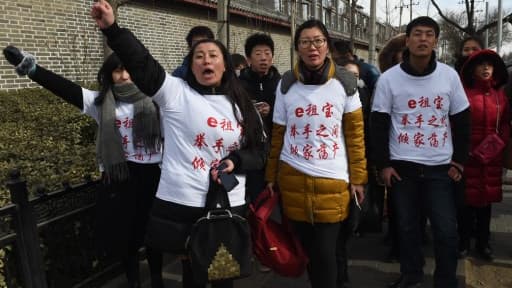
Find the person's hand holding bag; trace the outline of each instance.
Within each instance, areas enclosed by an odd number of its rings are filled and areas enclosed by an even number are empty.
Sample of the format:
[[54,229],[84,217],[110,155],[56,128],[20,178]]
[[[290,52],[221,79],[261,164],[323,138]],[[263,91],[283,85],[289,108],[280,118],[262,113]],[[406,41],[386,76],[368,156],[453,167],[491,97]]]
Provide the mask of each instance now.
[[16,73],[20,76],[30,75],[35,71],[37,62],[34,56],[21,50],[14,46],[8,46],[3,49],[3,54],[7,61],[15,67]]

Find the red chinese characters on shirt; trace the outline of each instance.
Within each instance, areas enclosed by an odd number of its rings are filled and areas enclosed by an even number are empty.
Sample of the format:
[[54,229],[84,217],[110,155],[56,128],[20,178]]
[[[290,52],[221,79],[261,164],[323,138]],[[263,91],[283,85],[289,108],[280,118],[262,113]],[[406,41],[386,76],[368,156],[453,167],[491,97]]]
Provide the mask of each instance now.
[[129,118],[130,117],[126,117],[123,119],[117,119],[115,120],[115,124],[116,128],[122,128],[120,127],[126,128],[128,129],[133,128],[133,119]]
[[318,153],[318,158],[323,160],[328,159],[329,153],[328,155],[327,149],[327,145],[324,143],[323,142],[320,146],[320,148],[316,150]]
[[[192,145],[198,148],[198,150],[204,150],[208,147],[211,147],[215,153],[223,155],[231,152],[240,149],[240,144],[237,140],[232,143],[226,143],[224,136],[216,139],[209,139],[207,135],[217,135],[219,134],[214,132],[200,131],[192,141]],[[227,119],[214,117],[207,117],[205,129],[212,129],[208,131],[219,129],[223,134],[228,133],[237,133],[236,139],[240,138],[242,133],[241,126],[238,122],[233,122]],[[193,155],[193,159],[191,161],[192,169],[205,171],[211,168],[217,167],[219,163],[220,159],[205,159],[199,151],[197,155]],[[236,132],[240,130],[240,133]]]
[[404,127],[412,123],[408,120],[408,114],[404,114],[402,117],[401,123]]
[[220,123],[220,126],[223,131],[234,131],[233,127],[232,126],[232,122],[228,120],[224,119],[222,119]]
[[317,106],[313,104],[309,104],[306,108],[305,111],[307,116],[317,116],[319,115],[317,111]]
[[201,157],[195,156],[193,160],[192,161],[192,166],[194,170],[202,170],[206,171],[206,163],[205,159]]
[[202,133],[197,134],[193,145],[201,149],[204,147],[208,147],[208,143],[207,145],[205,138],[205,134],[204,132]]
[[444,98],[440,96],[436,96],[434,99],[435,110],[436,109],[438,109],[439,110],[443,108],[443,102]]
[[[417,114],[414,118],[414,122],[412,124],[410,118],[412,118],[410,114],[403,114],[400,119],[400,124],[403,128],[412,126],[419,129],[428,126],[434,128],[448,128],[447,115],[440,117],[433,115],[428,115],[432,108],[438,110],[443,109],[443,104],[444,98],[438,95],[431,99],[425,96],[421,96],[416,99],[407,99],[407,105],[410,109],[414,109]],[[439,133],[433,132],[429,135],[424,135],[420,130],[415,133],[411,133],[412,137],[412,142],[408,141],[410,140],[409,134],[405,132],[400,132],[397,138],[398,144],[413,145],[417,148],[427,146],[437,148],[444,146],[448,137],[448,132],[443,132],[442,144],[440,141]],[[429,141],[426,145],[425,141]]]
[[420,113],[416,118],[416,120],[414,124],[419,128],[421,128],[422,123],[424,122],[423,117],[422,113],[421,115]]
[[215,145],[212,147],[215,149],[215,153],[220,153],[221,151],[224,147],[223,143],[224,139],[222,138],[220,138],[215,141]]
[[428,138],[429,142],[431,147],[433,147],[437,148],[439,146],[439,142],[437,138],[437,134],[435,132],[431,134]]
[[303,157],[307,160],[311,159],[312,157],[313,159],[313,155],[312,152],[313,146],[309,144],[306,144],[303,149]]
[[298,146],[296,145],[290,144],[290,153],[291,155],[295,155],[297,156],[299,155]]
[[[340,136],[341,128],[341,124],[327,125],[323,123],[313,125],[306,122],[303,126],[299,126],[295,123],[291,124],[287,133],[291,139],[303,139],[313,141],[320,139],[335,138],[337,141]],[[302,147],[293,143],[288,147],[290,155],[301,157],[306,160],[325,160],[331,158],[336,158],[337,150],[341,149],[339,143],[335,141],[331,144],[322,142],[315,147],[310,144],[306,144]],[[321,116],[327,118],[333,118],[335,115],[334,104],[326,102],[321,105],[309,104],[304,107],[296,107],[294,111],[294,116],[298,118],[305,118]]]
[[331,118],[333,115],[332,110],[333,106],[334,105],[328,102],[322,107],[322,112],[323,112],[326,118]]
[[400,133],[398,137],[398,141],[399,145],[400,143],[409,144],[409,137],[407,133]]
[[230,145],[228,146],[227,151],[230,152],[235,151],[240,149],[240,145],[239,143],[235,141],[236,142],[234,142]]
[[213,170],[214,169],[219,166],[220,162],[220,160],[218,159],[213,159],[210,163],[209,167],[210,166]]
[[316,131],[316,136],[322,137],[326,138],[324,137],[329,137],[329,134],[327,132],[327,128],[324,124],[320,124],[320,126]]
[[429,103],[429,98],[424,96],[421,96],[418,102],[419,106],[422,108],[426,108],[431,107]]
[[339,124],[336,124],[332,127],[331,132],[331,136],[335,137],[333,138],[338,138],[339,136],[340,129],[340,125]]
[[298,135],[299,135],[299,132],[297,130],[296,124],[293,124],[290,129],[290,135],[293,139],[294,138]]
[[424,140],[424,134],[419,132],[417,132],[414,136],[413,138],[414,144],[417,148],[418,147],[425,145]]
[[428,121],[428,125],[435,127],[439,127],[439,124],[437,124],[437,119],[438,121],[437,117],[434,116],[436,115],[432,115],[432,116]]
[[129,141],[129,139],[128,135],[123,135],[122,138],[122,145],[125,150],[127,149],[129,143],[131,143],[131,141]]
[[304,127],[303,133],[301,134],[305,135],[305,139],[309,139],[309,136],[312,131],[310,127],[312,126],[310,124],[306,124]]

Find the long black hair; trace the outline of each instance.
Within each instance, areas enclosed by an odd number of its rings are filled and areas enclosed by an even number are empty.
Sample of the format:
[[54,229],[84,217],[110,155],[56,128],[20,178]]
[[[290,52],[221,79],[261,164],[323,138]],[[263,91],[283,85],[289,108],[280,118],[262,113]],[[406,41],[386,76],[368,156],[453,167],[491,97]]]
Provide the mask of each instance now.
[[[260,148],[264,140],[263,126],[261,120],[252,103],[248,94],[238,79],[233,66],[229,52],[221,42],[213,39],[203,39],[194,44],[187,57],[188,61],[188,68],[185,79],[190,86],[197,90],[197,87],[205,87],[198,83],[192,72],[193,58],[194,52],[199,45],[205,43],[213,43],[219,48],[223,56],[225,69],[221,81],[220,87],[216,87],[226,95],[231,104],[233,112],[237,121],[242,126],[242,146],[245,148],[256,149]],[[236,109],[238,105],[242,119],[240,119]]]
[[112,72],[117,69],[124,66],[121,61],[115,53],[111,53],[104,62],[97,75],[97,81],[99,85],[100,90],[99,94],[94,100],[95,105],[100,105],[102,104],[106,94],[111,89],[113,85]]

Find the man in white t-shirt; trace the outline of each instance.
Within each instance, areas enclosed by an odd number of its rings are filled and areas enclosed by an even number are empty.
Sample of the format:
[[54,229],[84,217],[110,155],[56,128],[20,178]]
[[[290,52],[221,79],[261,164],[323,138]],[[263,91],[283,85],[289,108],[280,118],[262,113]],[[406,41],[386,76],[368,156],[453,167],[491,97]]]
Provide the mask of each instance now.
[[434,287],[452,288],[457,286],[456,271],[457,261],[456,198],[453,189],[453,182],[462,180],[463,163],[467,160],[470,130],[469,104],[458,76],[452,68],[437,61],[434,49],[437,44],[439,33],[439,25],[432,19],[423,15],[411,21],[406,28],[406,42],[407,48],[403,55],[403,63],[395,66],[386,71],[377,82],[372,107],[370,128],[375,161],[385,183],[393,194],[393,207],[399,229],[401,277],[388,287],[420,287],[423,280],[423,266],[424,262],[421,245],[420,216],[422,211],[429,217],[432,228],[435,248],[436,269],[434,275]]

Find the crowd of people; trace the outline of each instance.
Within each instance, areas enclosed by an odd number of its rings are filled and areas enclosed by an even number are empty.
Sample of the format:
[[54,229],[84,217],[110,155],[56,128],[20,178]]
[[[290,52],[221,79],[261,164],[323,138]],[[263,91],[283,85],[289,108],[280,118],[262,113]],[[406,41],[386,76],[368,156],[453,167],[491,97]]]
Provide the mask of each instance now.
[[[312,288],[343,288],[349,283],[347,241],[353,232],[364,231],[364,221],[355,226],[350,216],[367,197],[376,205],[380,222],[385,212],[388,218],[388,238],[391,242],[390,257],[399,260],[401,276],[387,287],[421,287],[424,277],[422,244],[425,240],[427,219],[430,224],[435,257],[434,287],[458,287],[456,272],[458,259],[467,256],[474,247],[477,256],[486,261],[494,260],[490,240],[491,203],[501,202],[504,160],[510,133],[510,102],[504,88],[508,80],[508,70],[499,55],[485,47],[479,38],[471,36],[462,41],[454,68],[438,61],[435,50],[440,34],[439,25],[430,17],[422,16],[412,20],[404,33],[391,38],[379,55],[379,69],[357,57],[350,42],[332,39],[322,21],[308,20],[298,27],[292,40],[298,58],[292,69],[281,74],[274,65],[274,41],[268,34],[256,33],[245,39],[244,55],[230,53],[207,26],[192,27],[186,38],[189,51],[182,64],[170,74],[164,69],[132,32],[118,25],[111,6],[105,1],[97,1],[92,6],[91,15],[113,52],[105,61],[97,75],[99,91],[91,91],[37,64],[34,56],[13,46],[5,47],[4,54],[20,76],[25,75],[96,120],[98,126],[96,155],[103,181],[98,195],[96,235],[99,253],[113,255],[122,261],[129,287],[140,287],[138,250],[144,246],[150,270],[152,288],[164,287],[162,276],[162,253],[173,253],[181,258],[183,287],[206,287],[194,281],[192,265],[185,251],[185,242],[192,225],[204,215],[207,198],[212,186],[222,184],[218,173],[235,174],[239,184],[228,193],[231,210],[238,215],[247,215],[248,206],[264,188],[281,195],[282,216],[289,220],[309,259],[307,274]],[[234,280],[211,280],[212,287],[234,287]]]

